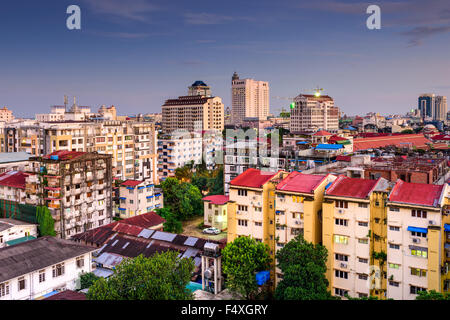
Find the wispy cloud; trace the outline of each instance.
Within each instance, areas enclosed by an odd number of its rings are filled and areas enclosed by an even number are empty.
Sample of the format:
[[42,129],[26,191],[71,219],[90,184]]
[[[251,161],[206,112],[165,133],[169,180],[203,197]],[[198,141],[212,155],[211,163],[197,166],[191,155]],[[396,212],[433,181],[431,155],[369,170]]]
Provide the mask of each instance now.
[[428,38],[434,35],[446,33],[450,32],[450,26],[442,26],[432,27],[426,26],[423,26],[419,27],[415,27],[415,28],[405,32],[400,33],[403,35],[410,38],[409,43],[410,46],[418,46],[422,44],[424,39]]
[[184,13],[184,19],[185,23],[192,25],[210,25],[221,24],[238,21],[254,21],[254,18],[250,17],[245,17],[231,16],[221,15],[210,13],[194,13]]
[[81,0],[84,2],[91,8],[93,12],[100,14],[108,15],[125,19],[141,22],[149,22],[150,20],[147,14],[157,11],[161,8],[153,3],[151,3],[147,0],[129,0],[125,1],[121,0]]

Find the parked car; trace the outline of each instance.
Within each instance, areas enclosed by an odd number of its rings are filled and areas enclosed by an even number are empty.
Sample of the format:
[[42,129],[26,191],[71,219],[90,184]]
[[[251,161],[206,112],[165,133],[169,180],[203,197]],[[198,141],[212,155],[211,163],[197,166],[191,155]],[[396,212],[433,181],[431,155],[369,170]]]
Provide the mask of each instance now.
[[221,231],[219,229],[212,227],[207,228],[203,229],[203,233],[208,234],[213,234],[215,235],[220,234]]

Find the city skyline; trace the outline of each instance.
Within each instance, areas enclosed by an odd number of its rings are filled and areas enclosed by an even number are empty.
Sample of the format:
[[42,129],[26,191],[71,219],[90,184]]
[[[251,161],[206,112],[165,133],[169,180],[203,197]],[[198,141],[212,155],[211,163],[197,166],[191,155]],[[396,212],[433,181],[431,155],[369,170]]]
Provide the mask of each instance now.
[[[28,1],[8,2],[0,13],[3,49],[0,67],[4,76],[0,81],[0,105],[10,108],[17,117],[33,117],[37,113],[48,112],[51,105],[62,104],[64,94],[77,97],[80,105],[89,105],[95,109],[103,105],[116,105],[119,114],[159,113],[165,100],[185,94],[186,88],[196,80],[201,80],[211,87],[212,95],[221,97],[226,107],[231,107],[231,76],[236,70],[242,78],[251,78],[270,82],[270,113],[278,113],[282,107],[288,110],[289,102],[274,97],[294,97],[301,93],[307,93],[318,85],[336,101],[336,105],[347,115],[364,114],[372,110],[383,114],[404,113],[417,106],[418,95],[428,92],[450,97],[450,85],[448,78],[450,67],[446,52],[450,49],[449,34],[450,15],[443,0],[428,1],[426,5],[419,2],[381,1],[382,25],[381,30],[367,30],[365,9],[371,3],[329,0],[316,4],[293,1],[248,1],[237,6],[236,2],[202,4],[202,7],[177,1],[172,2],[133,0],[124,5],[119,1],[89,1],[81,0],[76,3],[43,1],[38,4]],[[81,30],[71,31],[65,27],[66,9],[69,4],[80,5],[82,18]]]

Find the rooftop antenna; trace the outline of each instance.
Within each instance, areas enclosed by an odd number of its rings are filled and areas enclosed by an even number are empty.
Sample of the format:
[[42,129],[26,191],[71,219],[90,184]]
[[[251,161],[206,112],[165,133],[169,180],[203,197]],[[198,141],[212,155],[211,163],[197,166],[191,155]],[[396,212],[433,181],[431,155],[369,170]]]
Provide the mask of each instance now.
[[316,97],[320,97],[321,95],[321,91],[325,90],[324,89],[319,87],[318,85],[317,87],[314,91],[315,98]]

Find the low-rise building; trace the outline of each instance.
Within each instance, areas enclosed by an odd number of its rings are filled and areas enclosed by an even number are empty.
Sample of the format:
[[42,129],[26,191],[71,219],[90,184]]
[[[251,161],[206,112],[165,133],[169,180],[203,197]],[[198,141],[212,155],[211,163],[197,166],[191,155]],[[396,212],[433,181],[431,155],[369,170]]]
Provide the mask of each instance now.
[[95,248],[90,247],[83,245],[49,236],[43,237],[0,249],[0,289],[0,300],[29,300],[36,299],[50,292],[55,291],[74,290],[77,286],[77,281],[82,273],[87,273],[92,271],[91,255]]
[[12,245],[33,239],[37,238],[38,234],[37,225],[13,219],[6,218],[8,219],[0,219],[0,248]]
[[212,196],[207,196],[203,198],[204,206],[204,223],[205,227],[213,227],[218,229],[222,231],[227,229],[227,223],[228,219],[227,214],[227,209],[229,197],[224,195],[210,195]]

